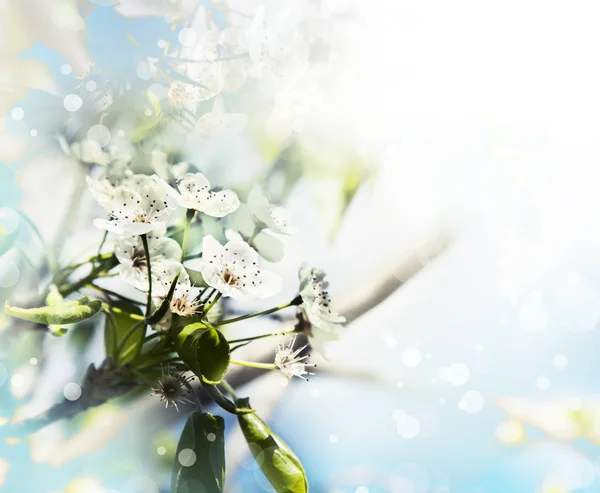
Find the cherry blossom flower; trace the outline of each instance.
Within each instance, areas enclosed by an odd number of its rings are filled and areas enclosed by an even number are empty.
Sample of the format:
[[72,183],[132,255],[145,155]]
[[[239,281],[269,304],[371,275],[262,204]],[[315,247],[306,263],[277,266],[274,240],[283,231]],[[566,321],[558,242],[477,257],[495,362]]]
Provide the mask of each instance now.
[[139,235],[148,233],[158,227],[163,227],[171,217],[173,210],[166,199],[166,190],[149,177],[144,175],[134,175],[123,184],[116,187],[112,200],[99,202],[109,214],[113,220],[94,219],[94,224],[99,228],[121,235]]
[[289,214],[286,208],[279,206],[270,203],[267,197],[263,194],[260,185],[255,185],[252,189],[248,197],[248,204],[255,221],[274,232],[282,234],[292,234],[293,230],[290,225],[290,219]]
[[224,295],[240,300],[249,299],[261,299],[271,296],[280,290],[282,282],[281,278],[275,274],[260,268],[258,255],[256,251],[243,241],[237,240],[229,241],[224,247],[210,235],[203,238],[203,254],[200,269],[206,283]]
[[279,343],[276,349],[275,359],[274,363],[287,378],[290,379],[294,376],[307,380],[307,378],[303,375],[315,375],[307,370],[307,367],[314,367],[314,364],[310,364],[303,362],[309,356],[307,355],[299,357],[300,353],[309,345],[306,345],[295,350],[293,349],[297,337],[293,337],[287,345],[283,343]]
[[163,187],[169,195],[175,198],[178,204],[182,207],[199,211],[214,217],[223,217],[239,208],[240,203],[236,193],[230,190],[216,191],[211,191],[208,179],[201,173],[188,173],[177,183],[178,191],[169,186],[166,182],[156,175],[153,175],[155,182]]
[[[163,236],[164,230],[148,236],[148,248],[150,256],[152,279],[152,291],[154,296],[163,297],[167,294],[172,280],[181,267],[179,261],[181,254],[181,248],[175,240]],[[145,292],[148,292],[148,275],[146,254],[140,236],[124,236],[119,239],[115,247],[115,254],[120,263],[118,270],[121,277],[135,288]]]
[[300,287],[300,294],[302,301],[300,307],[301,315],[304,319],[305,331],[308,335],[311,346],[320,353],[325,354],[327,345],[340,338],[345,318],[332,311],[331,302],[327,289],[329,284],[325,279],[325,274],[321,269],[303,267],[299,269]]
[[202,305],[200,301],[201,290],[199,288],[192,286],[189,275],[184,268],[181,268],[181,272],[176,285],[170,305],[170,311],[184,317],[189,318],[196,314]]

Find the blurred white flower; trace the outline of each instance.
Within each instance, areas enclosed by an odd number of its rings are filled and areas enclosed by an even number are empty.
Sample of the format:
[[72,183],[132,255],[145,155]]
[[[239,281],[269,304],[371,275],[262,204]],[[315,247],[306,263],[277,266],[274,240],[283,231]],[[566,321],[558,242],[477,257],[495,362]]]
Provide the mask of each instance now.
[[240,203],[236,193],[231,190],[211,191],[208,179],[202,173],[187,173],[177,184],[178,191],[173,188],[157,175],[152,175],[155,182],[164,188],[166,192],[174,198],[181,207],[196,210],[208,215],[215,217],[223,217],[235,211],[239,207]]
[[299,357],[300,353],[309,345],[306,345],[295,350],[293,348],[297,337],[293,337],[287,345],[283,343],[279,343],[276,349],[275,359],[274,363],[287,378],[290,379],[294,376],[307,380],[307,378],[303,375],[314,375],[314,373],[308,372],[306,368],[315,366],[314,364],[310,364],[303,362],[309,356],[307,355]]
[[[132,161],[134,153],[131,143],[123,139],[118,139],[111,145],[104,146],[96,138],[86,138],[68,144],[63,136],[59,136],[58,141],[63,152],[77,160],[89,164],[97,164],[103,166],[107,166],[115,161],[126,164]],[[106,128],[105,130],[108,134],[108,139],[110,140],[110,133]]]
[[[160,231],[161,234],[148,235],[148,248],[150,256],[152,279],[152,291],[154,296],[161,297],[166,296],[172,280],[180,269],[181,246],[174,240],[163,236],[164,231]],[[148,275],[146,254],[140,236],[124,236],[117,241],[115,248],[115,254],[120,263],[118,270],[121,277],[135,288],[145,292],[148,292]]]
[[203,252],[200,270],[207,284],[216,289],[225,296],[240,300],[249,299],[262,299],[276,294],[281,288],[282,281],[279,276],[263,269],[259,266],[259,260],[257,252],[246,243],[240,240],[229,241],[224,247],[210,235],[203,238]]
[[320,353],[325,354],[327,344],[340,338],[345,318],[333,312],[331,308],[331,301],[327,289],[329,284],[325,279],[325,274],[321,269],[303,267],[299,269],[300,287],[300,295],[303,301],[299,309],[309,325],[305,329],[312,347]]
[[269,22],[265,19],[265,6],[259,6],[250,28],[247,33],[248,48],[253,67],[253,73],[260,77],[265,77],[276,81],[286,79],[306,67],[309,53],[307,41],[302,37],[298,25],[303,18],[302,11],[292,8],[286,8],[282,10]]
[[274,232],[282,234],[292,234],[293,230],[290,225],[290,217],[286,208],[279,206],[270,203],[267,197],[263,194],[260,185],[255,185],[252,189],[248,197],[248,204],[255,221]]
[[182,179],[189,169],[189,163],[184,161],[178,162],[175,164],[169,164],[167,153],[156,149],[152,151],[151,160],[151,166],[153,171],[161,178],[166,181],[170,181],[171,177],[177,180]]
[[90,192],[95,200],[103,207],[114,199],[116,194],[116,188],[112,185],[108,179],[104,178],[96,179],[86,176],[86,181]]
[[200,142],[204,145],[214,139],[219,139],[236,134],[246,127],[248,120],[247,114],[241,113],[227,113],[224,107],[222,97],[216,97],[211,111],[202,115],[198,120],[194,128],[188,137],[189,143]]
[[164,226],[171,217],[173,210],[169,205],[166,199],[166,190],[149,177],[144,175],[134,175],[124,184],[116,187],[114,196],[110,201],[100,203],[109,214],[113,220],[95,219],[94,224],[99,228],[121,235],[139,235],[148,233],[158,227]]
[[496,405],[506,412],[511,419],[531,424],[550,436],[559,440],[571,441],[581,438],[585,438],[596,444],[600,444],[600,398],[587,396],[583,398],[574,397],[568,398],[558,398],[552,401],[538,402],[515,396],[504,396],[495,399]]
[[181,272],[176,285],[170,305],[170,312],[189,318],[196,314],[201,305],[200,300],[201,290],[191,285],[190,278],[186,270],[182,266]]

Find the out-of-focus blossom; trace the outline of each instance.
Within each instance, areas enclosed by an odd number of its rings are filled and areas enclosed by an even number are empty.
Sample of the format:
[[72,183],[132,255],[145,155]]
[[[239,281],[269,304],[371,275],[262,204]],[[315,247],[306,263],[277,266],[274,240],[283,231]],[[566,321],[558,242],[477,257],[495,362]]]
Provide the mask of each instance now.
[[256,222],[276,233],[285,234],[292,234],[293,231],[290,225],[290,220],[289,213],[286,208],[279,206],[270,203],[267,197],[263,194],[260,185],[255,185],[252,189],[248,197],[248,205]]
[[282,9],[272,20],[267,20],[265,7],[261,6],[257,10],[251,26],[247,33],[248,47],[253,66],[253,73],[259,77],[263,77],[275,82],[279,82],[292,76],[306,67],[309,53],[309,48],[299,29],[299,24],[303,18],[302,11],[292,8]]
[[496,404],[508,414],[512,419],[528,423],[538,428],[552,437],[561,440],[575,440],[579,438],[585,438],[600,445],[600,400],[596,398],[569,398],[546,402],[534,402],[524,398],[508,396],[496,399]]

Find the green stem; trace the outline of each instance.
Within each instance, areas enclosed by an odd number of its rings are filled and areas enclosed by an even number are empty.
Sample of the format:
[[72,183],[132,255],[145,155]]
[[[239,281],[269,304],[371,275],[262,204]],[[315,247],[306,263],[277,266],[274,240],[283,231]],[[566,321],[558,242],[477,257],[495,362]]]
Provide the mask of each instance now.
[[298,331],[295,329],[290,329],[292,330],[283,331],[255,336],[246,338],[242,338],[234,340],[228,340],[227,342],[230,344],[245,342],[249,342],[255,340],[276,336],[277,336],[294,333]]
[[186,214],[185,224],[183,237],[182,244],[181,259],[180,261],[182,264],[185,259],[185,254],[187,246],[190,227],[193,218],[196,212],[194,209],[187,209]]
[[151,312],[152,294],[152,281],[151,264],[147,236],[145,233],[141,237],[146,257],[146,261],[148,277],[148,292],[146,310],[146,317],[149,317]]
[[56,264],[54,260],[54,255],[51,249],[45,241],[39,229],[30,217],[22,211],[19,210],[18,212],[20,216],[24,219],[36,236],[41,244],[45,254],[49,269],[52,274],[55,274],[56,270]]
[[104,245],[108,235],[108,231],[106,230],[104,233],[103,237],[100,244],[98,248],[97,254],[95,260],[97,261],[101,261],[101,251]]
[[145,303],[131,299],[127,297],[106,288],[97,285],[92,283],[89,283],[85,286],[94,289],[108,296],[116,297],[120,300],[133,304],[140,305],[145,305]]
[[295,300],[264,311],[246,315],[226,320],[220,322],[215,326],[220,326],[229,324],[248,319],[263,315],[267,315],[273,313],[291,306],[295,305]]
[[221,384],[226,391],[230,394],[234,401],[237,401],[237,397],[233,388],[224,378],[221,382]]
[[99,265],[92,269],[90,273],[86,276],[78,281],[67,285],[62,287],[59,290],[62,296],[66,296],[78,290],[88,284],[95,279],[96,279],[103,269],[103,265]]
[[253,362],[234,360],[230,360],[231,365],[232,364],[236,364],[236,365],[260,369],[273,370],[277,369],[277,366],[274,364]]
[[165,336],[169,335],[165,332],[156,332],[154,333],[149,335],[144,338],[143,343],[149,342],[150,341],[161,336]]
[[223,294],[219,292],[215,297],[212,302],[208,305],[206,309],[204,310],[205,314],[209,312],[210,310],[217,302],[221,297],[222,295]]

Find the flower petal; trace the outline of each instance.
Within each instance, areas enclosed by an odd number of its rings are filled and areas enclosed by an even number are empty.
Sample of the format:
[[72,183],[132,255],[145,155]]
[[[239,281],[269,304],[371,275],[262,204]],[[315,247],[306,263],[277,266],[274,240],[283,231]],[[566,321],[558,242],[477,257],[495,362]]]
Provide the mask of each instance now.
[[231,190],[223,190],[225,191],[211,192],[201,201],[199,210],[208,215],[215,217],[223,217],[237,210],[240,206],[240,202],[236,193]]

